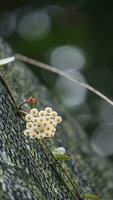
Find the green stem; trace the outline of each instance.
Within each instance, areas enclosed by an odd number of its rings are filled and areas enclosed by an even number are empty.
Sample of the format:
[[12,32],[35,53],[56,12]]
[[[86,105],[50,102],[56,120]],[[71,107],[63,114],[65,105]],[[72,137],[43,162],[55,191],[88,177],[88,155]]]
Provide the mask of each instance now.
[[[44,140],[42,140],[42,144],[43,143],[50,154],[54,159],[57,164],[62,170],[71,184],[73,188],[75,191],[76,197],[77,195],[78,200],[83,200],[83,199],[80,195],[76,188],[75,187],[75,186],[71,179],[64,168],[63,167],[54,156],[52,153]],[[76,198],[72,191],[71,191],[74,197]]]
[[28,113],[22,110],[18,110],[18,112],[23,114],[25,115],[29,114]]
[[21,107],[28,102],[26,101],[28,100],[25,101],[18,106],[18,109],[21,110]]

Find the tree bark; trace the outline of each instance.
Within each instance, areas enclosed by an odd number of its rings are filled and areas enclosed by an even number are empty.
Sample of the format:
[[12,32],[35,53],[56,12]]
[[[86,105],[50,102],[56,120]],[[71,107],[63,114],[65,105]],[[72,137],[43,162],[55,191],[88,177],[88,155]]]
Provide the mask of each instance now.
[[[15,60],[15,62],[6,66],[0,66],[0,73],[2,78],[0,78],[0,199],[9,200],[78,200],[82,199],[79,195],[86,193],[93,193],[99,195],[104,200],[112,200],[113,194],[113,163],[107,159],[95,154],[85,133],[81,127],[68,115],[66,113],[61,106],[59,106],[56,100],[51,99],[48,89],[43,85],[39,81],[28,67],[28,66],[21,62]],[[17,112],[17,106],[24,98],[28,98],[30,95],[40,99],[41,103],[37,108],[43,108],[47,106],[51,106],[61,114],[63,118],[63,124],[59,127],[55,137],[51,140],[46,139],[43,141],[27,139],[23,134],[23,130],[26,128],[24,122]],[[66,147],[67,153],[71,155],[72,159],[69,161],[64,162],[56,161],[51,152],[51,148],[61,146]],[[12,50],[4,41],[0,40],[0,58],[3,58],[12,55]],[[24,109],[28,109],[27,105]]]

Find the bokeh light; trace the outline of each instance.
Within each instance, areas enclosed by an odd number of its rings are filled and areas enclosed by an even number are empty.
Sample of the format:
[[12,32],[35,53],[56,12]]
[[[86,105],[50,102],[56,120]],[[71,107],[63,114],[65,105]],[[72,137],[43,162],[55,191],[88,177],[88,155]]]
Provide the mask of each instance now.
[[84,128],[90,123],[92,119],[92,115],[90,109],[90,108],[87,103],[85,103],[77,109],[76,110],[76,119],[83,128]]
[[[87,89],[77,85],[74,83],[68,80],[61,77],[60,76],[57,80],[56,84],[56,88],[55,86],[57,93],[58,93],[63,105],[66,107],[69,107],[78,106],[85,102],[86,99]],[[64,71],[68,73],[72,76],[70,77],[72,77],[83,82],[86,82],[85,78],[79,71],[72,69],[68,69]]]
[[76,47],[72,46],[64,45],[65,46],[61,46],[54,49],[51,53],[50,57],[50,61],[52,65],[61,69],[71,68],[78,69],[82,69],[84,66],[86,62],[86,60],[83,50],[80,49]]
[[29,13],[28,13],[25,15],[23,17],[20,21],[18,25],[18,30],[17,30],[19,35],[24,39],[29,41],[33,41],[44,38],[44,36],[45,38],[50,31],[51,29],[51,22],[50,18],[46,12],[40,11],[36,10],[38,11],[33,11]]
[[111,123],[106,123],[104,124],[103,124],[96,128],[93,134],[91,144],[92,142],[92,146],[95,151],[102,156],[109,156],[113,154],[113,124]]
[[99,105],[99,109],[98,114],[99,122],[100,122],[103,123],[101,122],[108,123],[113,123],[113,107],[106,102],[105,101],[101,101]]

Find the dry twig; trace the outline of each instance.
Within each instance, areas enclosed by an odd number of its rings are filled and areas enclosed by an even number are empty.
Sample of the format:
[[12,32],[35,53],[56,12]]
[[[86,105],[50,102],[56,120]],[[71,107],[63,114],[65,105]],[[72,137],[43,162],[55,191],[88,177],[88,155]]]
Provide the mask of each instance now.
[[16,54],[15,57],[20,60],[33,65],[39,67],[37,68],[41,68],[54,73],[70,80],[78,85],[83,87],[89,90],[90,91],[103,99],[108,103],[113,106],[113,101],[111,100],[106,96],[99,91],[94,88],[91,86],[85,83],[81,82],[81,81],[71,77],[71,75],[54,67],[51,66],[38,61],[31,58],[29,58],[25,56],[20,54]]

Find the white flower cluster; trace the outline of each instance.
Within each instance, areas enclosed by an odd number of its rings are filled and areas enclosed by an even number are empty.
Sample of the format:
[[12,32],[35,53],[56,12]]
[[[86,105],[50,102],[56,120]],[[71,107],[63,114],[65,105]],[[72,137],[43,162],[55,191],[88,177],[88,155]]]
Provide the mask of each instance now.
[[57,112],[53,111],[51,107],[46,107],[45,110],[38,111],[36,108],[31,109],[29,113],[25,116],[26,124],[26,129],[24,131],[24,135],[29,136],[31,137],[29,138],[36,139],[34,138],[41,139],[47,137],[51,137],[55,135],[57,125],[60,123],[61,123],[62,119],[61,117],[57,115]]

